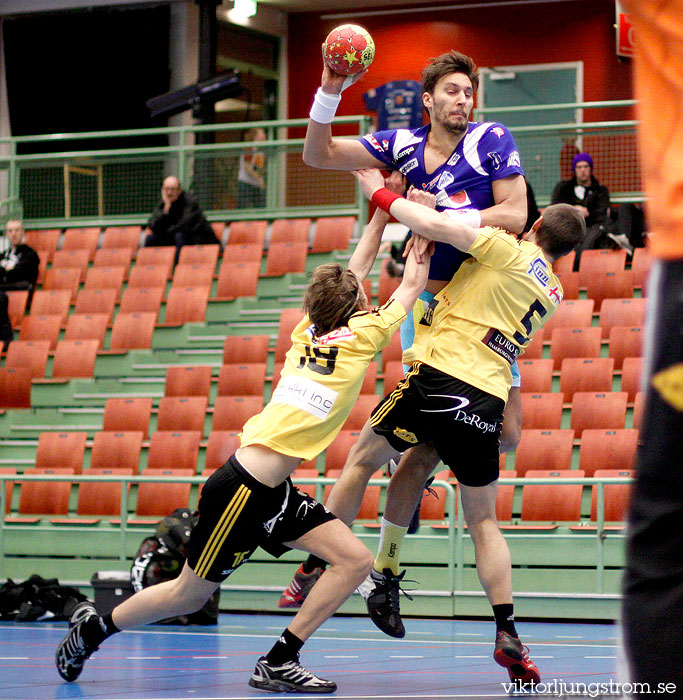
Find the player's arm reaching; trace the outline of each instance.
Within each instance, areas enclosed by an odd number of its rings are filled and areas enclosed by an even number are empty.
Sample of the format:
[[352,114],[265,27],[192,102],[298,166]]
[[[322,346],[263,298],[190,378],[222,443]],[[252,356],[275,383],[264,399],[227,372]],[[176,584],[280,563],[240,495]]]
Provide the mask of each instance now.
[[364,75],[366,70],[349,77],[335,73],[325,64],[322,75],[321,86],[316,95],[311,111],[303,151],[303,159],[306,164],[320,169],[350,170],[369,167],[377,167],[384,164],[369,153],[358,139],[333,138],[330,125],[335,115],[337,107],[341,99],[341,91]]

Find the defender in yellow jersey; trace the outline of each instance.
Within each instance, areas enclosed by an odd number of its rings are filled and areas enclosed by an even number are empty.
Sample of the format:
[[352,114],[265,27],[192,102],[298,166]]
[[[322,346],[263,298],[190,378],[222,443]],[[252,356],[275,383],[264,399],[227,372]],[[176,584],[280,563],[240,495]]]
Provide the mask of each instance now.
[[[280,692],[331,693],[337,688],[336,683],[319,678],[299,665],[299,652],[306,639],[346,600],[370,570],[373,556],[344,523],[316,501],[294,488],[289,477],[302,460],[312,458],[330,443],[349,414],[361,388],[363,375],[375,353],[386,345],[425,285],[431,249],[423,261],[415,252],[408,257],[403,281],[384,308],[370,310],[362,285],[376,257],[388,215],[379,210],[365,230],[346,269],[335,263],[317,267],[304,297],[305,316],[292,335],[293,345],[270,405],[245,425],[241,448],[205,482],[199,504],[199,520],[191,535],[187,562],[177,579],[144,589],[115,608],[110,614],[100,618],[89,601],[75,607],[70,619],[70,631],[58,647],[56,657],[57,672],[68,682],[80,676],[84,663],[107,637],[123,629],[199,610],[223,580],[246,561],[259,545],[277,557],[292,546],[325,559],[331,565],[312,588],[307,601],[268,654],[260,658],[248,684],[259,689]],[[400,173],[388,181],[395,188],[401,187]]]
[[[523,683],[538,682],[540,675],[519,638],[514,624],[510,555],[495,518],[500,428],[511,379],[510,367],[535,332],[554,310],[563,294],[551,267],[555,260],[572,250],[586,232],[583,218],[569,205],[550,206],[521,242],[500,229],[476,229],[419,204],[396,196],[381,188],[382,178],[375,170],[355,172],[366,195],[423,238],[442,241],[472,255],[437,296],[419,324],[415,345],[403,359],[412,363],[411,371],[372,413],[325,505],[348,524],[356,517],[367,482],[377,468],[409,447],[431,441],[442,459],[458,478],[465,518],[474,543],[478,575],[491,604],[496,622],[495,661],[507,669],[511,679]],[[424,471],[399,465],[388,486],[380,551],[371,575],[362,588],[372,620],[385,632],[398,638],[406,635],[400,616],[399,587],[402,576],[396,566],[402,540],[424,487]],[[418,238],[410,250],[422,245]]]

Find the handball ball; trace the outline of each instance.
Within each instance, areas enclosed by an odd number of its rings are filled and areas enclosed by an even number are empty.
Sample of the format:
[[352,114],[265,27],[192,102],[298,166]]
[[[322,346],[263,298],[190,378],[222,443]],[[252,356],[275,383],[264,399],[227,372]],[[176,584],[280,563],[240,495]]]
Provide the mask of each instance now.
[[324,62],[335,72],[344,75],[352,75],[360,72],[368,68],[374,59],[375,49],[374,41],[368,32],[363,27],[346,23],[332,30],[324,42],[323,53]]

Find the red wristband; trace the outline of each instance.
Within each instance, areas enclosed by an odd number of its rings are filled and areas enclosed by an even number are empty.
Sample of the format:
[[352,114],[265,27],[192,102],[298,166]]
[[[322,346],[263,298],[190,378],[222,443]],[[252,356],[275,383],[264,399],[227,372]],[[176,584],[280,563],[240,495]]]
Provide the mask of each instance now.
[[391,205],[396,199],[402,198],[402,196],[392,191],[385,187],[384,187],[377,190],[373,195],[371,200],[374,205],[388,213]]

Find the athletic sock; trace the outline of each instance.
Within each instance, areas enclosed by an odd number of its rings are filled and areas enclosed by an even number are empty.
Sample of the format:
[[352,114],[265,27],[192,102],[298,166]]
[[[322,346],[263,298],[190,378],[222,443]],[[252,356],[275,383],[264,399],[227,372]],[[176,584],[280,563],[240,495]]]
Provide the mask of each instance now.
[[93,616],[83,623],[80,631],[81,637],[85,643],[90,648],[96,648],[107,638],[120,631],[113,622],[110,614],[103,617],[99,616]]
[[383,572],[385,568],[390,569],[394,575],[398,575],[398,570],[400,559],[400,553],[402,542],[409,528],[398,526],[383,518],[382,517],[379,549],[374,564],[374,569],[379,572]]
[[295,661],[300,650],[305,643],[287,629],[285,629],[280,637],[266,656],[268,663],[274,666],[280,666],[289,661]]
[[304,574],[311,574],[315,568],[320,568],[324,571],[327,566],[327,562],[322,559],[311,554],[307,559],[302,565],[302,570]]
[[504,631],[513,637],[518,638],[514,620],[514,604],[499,604],[492,606],[496,624],[496,632]]

